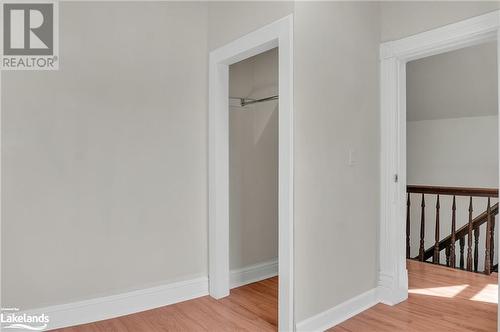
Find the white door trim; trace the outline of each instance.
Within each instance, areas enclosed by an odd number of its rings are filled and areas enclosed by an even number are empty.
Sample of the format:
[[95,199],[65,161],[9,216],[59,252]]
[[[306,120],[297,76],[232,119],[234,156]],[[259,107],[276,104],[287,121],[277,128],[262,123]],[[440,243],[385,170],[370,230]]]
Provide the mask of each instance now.
[[[498,110],[499,127],[497,128],[500,128],[500,23],[496,22],[498,23],[497,36],[497,59],[498,81],[497,83],[498,87],[498,105],[499,111]],[[500,331],[500,311],[498,308],[498,303],[497,305],[497,331]],[[499,288],[498,286],[499,291],[498,298],[500,298],[500,276],[498,282]],[[497,258],[500,253],[500,247],[499,249],[497,244]],[[499,152],[498,156],[500,156],[500,143],[499,146]],[[498,233],[495,238],[499,239]],[[499,18],[500,16],[500,12],[499,10],[498,13]],[[500,21],[500,17],[499,19],[498,17],[497,21]],[[499,143],[500,141],[500,134],[499,136]],[[500,182],[499,184],[499,189],[500,187]],[[497,243],[499,243],[498,240]]]
[[[379,282],[381,301],[387,304],[393,305],[405,300],[408,296],[408,281],[405,258],[405,248],[406,188],[406,62],[462,48],[498,38],[500,26],[500,9],[493,12],[395,41],[382,43],[380,47],[381,75],[381,201]],[[396,173],[398,178],[397,183],[395,179]]]
[[290,15],[238,39],[211,52],[209,58],[209,257],[209,294],[216,299],[229,295],[230,284],[229,276],[229,193],[228,148],[229,144],[228,125],[228,79],[229,65],[279,46],[279,186],[279,213],[279,297],[278,322],[280,331],[292,331],[294,327],[293,282],[293,43],[293,16]]

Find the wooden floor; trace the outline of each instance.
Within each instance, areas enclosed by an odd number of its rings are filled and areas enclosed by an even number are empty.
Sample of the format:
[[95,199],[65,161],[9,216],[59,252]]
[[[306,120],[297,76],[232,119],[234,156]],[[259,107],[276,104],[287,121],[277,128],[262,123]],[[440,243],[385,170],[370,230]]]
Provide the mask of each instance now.
[[[380,304],[346,321],[330,330],[336,332],[435,331],[445,332],[496,331],[497,303],[497,274],[487,276],[408,260],[409,282],[409,300],[392,307]],[[219,300],[214,300],[208,296],[156,309],[114,319],[58,330],[66,332],[85,332],[194,331],[277,331],[277,297],[278,281],[277,277],[234,289],[229,297]]]
[[329,330],[336,332],[352,332],[369,331],[373,332],[392,331],[437,331],[444,332],[497,331],[498,278],[496,273],[489,276],[452,269],[414,261],[408,261],[409,285],[409,300],[392,307],[380,304],[364,312]]
[[231,290],[231,295],[218,301],[207,296],[139,313],[99,322],[56,330],[62,332],[118,332],[195,331],[277,331],[278,289],[278,277],[268,279]]

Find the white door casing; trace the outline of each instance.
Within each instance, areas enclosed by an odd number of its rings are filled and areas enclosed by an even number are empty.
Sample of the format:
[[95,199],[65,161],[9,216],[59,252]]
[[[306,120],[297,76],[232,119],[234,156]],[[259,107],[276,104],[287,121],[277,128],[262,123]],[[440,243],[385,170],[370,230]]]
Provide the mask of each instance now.
[[279,263],[279,290],[278,323],[280,331],[294,331],[293,278],[293,43],[293,16],[290,15],[244,36],[211,52],[209,58],[209,294],[216,299],[229,295],[229,151],[228,117],[229,107],[228,97],[229,65],[279,46],[279,154],[278,183]]

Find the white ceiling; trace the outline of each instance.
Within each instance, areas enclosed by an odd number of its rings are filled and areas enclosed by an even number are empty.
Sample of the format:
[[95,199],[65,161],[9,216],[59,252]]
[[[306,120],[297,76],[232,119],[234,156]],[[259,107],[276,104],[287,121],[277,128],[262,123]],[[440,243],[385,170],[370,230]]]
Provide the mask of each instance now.
[[407,121],[413,121],[492,115],[498,114],[497,60],[496,43],[492,42],[413,61],[407,64]]

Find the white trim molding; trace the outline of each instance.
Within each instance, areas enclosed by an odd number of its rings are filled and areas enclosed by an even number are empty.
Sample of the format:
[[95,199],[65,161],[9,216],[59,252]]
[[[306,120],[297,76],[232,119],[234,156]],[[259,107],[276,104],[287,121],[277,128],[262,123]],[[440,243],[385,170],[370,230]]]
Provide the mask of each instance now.
[[470,46],[489,41],[495,41],[499,27],[500,15],[500,9],[492,12],[441,27],[398,40],[382,43],[380,49],[380,55],[381,59],[393,58],[404,59],[406,62]]
[[293,44],[293,14],[263,27],[211,52],[209,58],[209,175],[209,287],[209,294],[216,299],[229,295],[230,283],[229,258],[229,143],[228,124],[229,100],[228,95],[229,65],[279,46],[279,114],[278,191],[279,195],[278,202],[279,243],[278,247],[279,271],[278,327],[280,331],[292,331],[294,327],[293,282]]
[[406,267],[405,248],[406,184],[406,62],[470,46],[488,41],[493,41],[497,38],[500,25],[500,9],[493,12],[402,39],[381,44],[380,49],[381,74],[381,201],[379,263],[379,279],[380,301],[386,304],[393,305],[405,300],[408,296],[408,279]]
[[67,327],[99,321],[152,309],[208,295],[208,277],[201,277],[189,280],[171,283],[165,285],[103,297],[82,301],[24,311],[19,313],[33,314],[38,315],[44,314],[48,315],[50,320],[48,325],[48,329],[55,329]]
[[278,275],[278,260],[276,259],[267,262],[256,264],[239,269],[231,270],[230,279],[230,289],[237,287],[267,279]]
[[379,290],[375,288],[368,291],[346,301],[332,308],[320,313],[297,324],[297,331],[301,332],[324,331],[335,326],[360,313],[370,308],[380,302],[379,299]]
[[[499,25],[497,31],[497,64],[498,78],[499,78],[497,82],[498,92],[498,115],[500,115],[500,27],[500,23],[497,25]],[[500,310],[498,310],[498,304],[497,306],[497,331],[500,331]],[[498,245],[497,247],[497,255],[499,255],[500,253],[500,249]],[[500,156],[500,143],[499,145],[499,149],[498,156]],[[500,287],[499,287],[498,288],[499,292],[498,294],[500,298]],[[498,122],[499,127],[497,128],[500,128],[500,116],[499,117],[499,124]],[[499,278],[498,285],[500,286],[500,277]],[[500,176],[499,178],[499,189],[500,187]],[[499,15],[500,17],[500,11],[498,11]],[[497,239],[499,238],[497,233]],[[500,168],[499,170],[499,175],[500,173]],[[499,136],[499,140],[500,142],[500,138]]]

